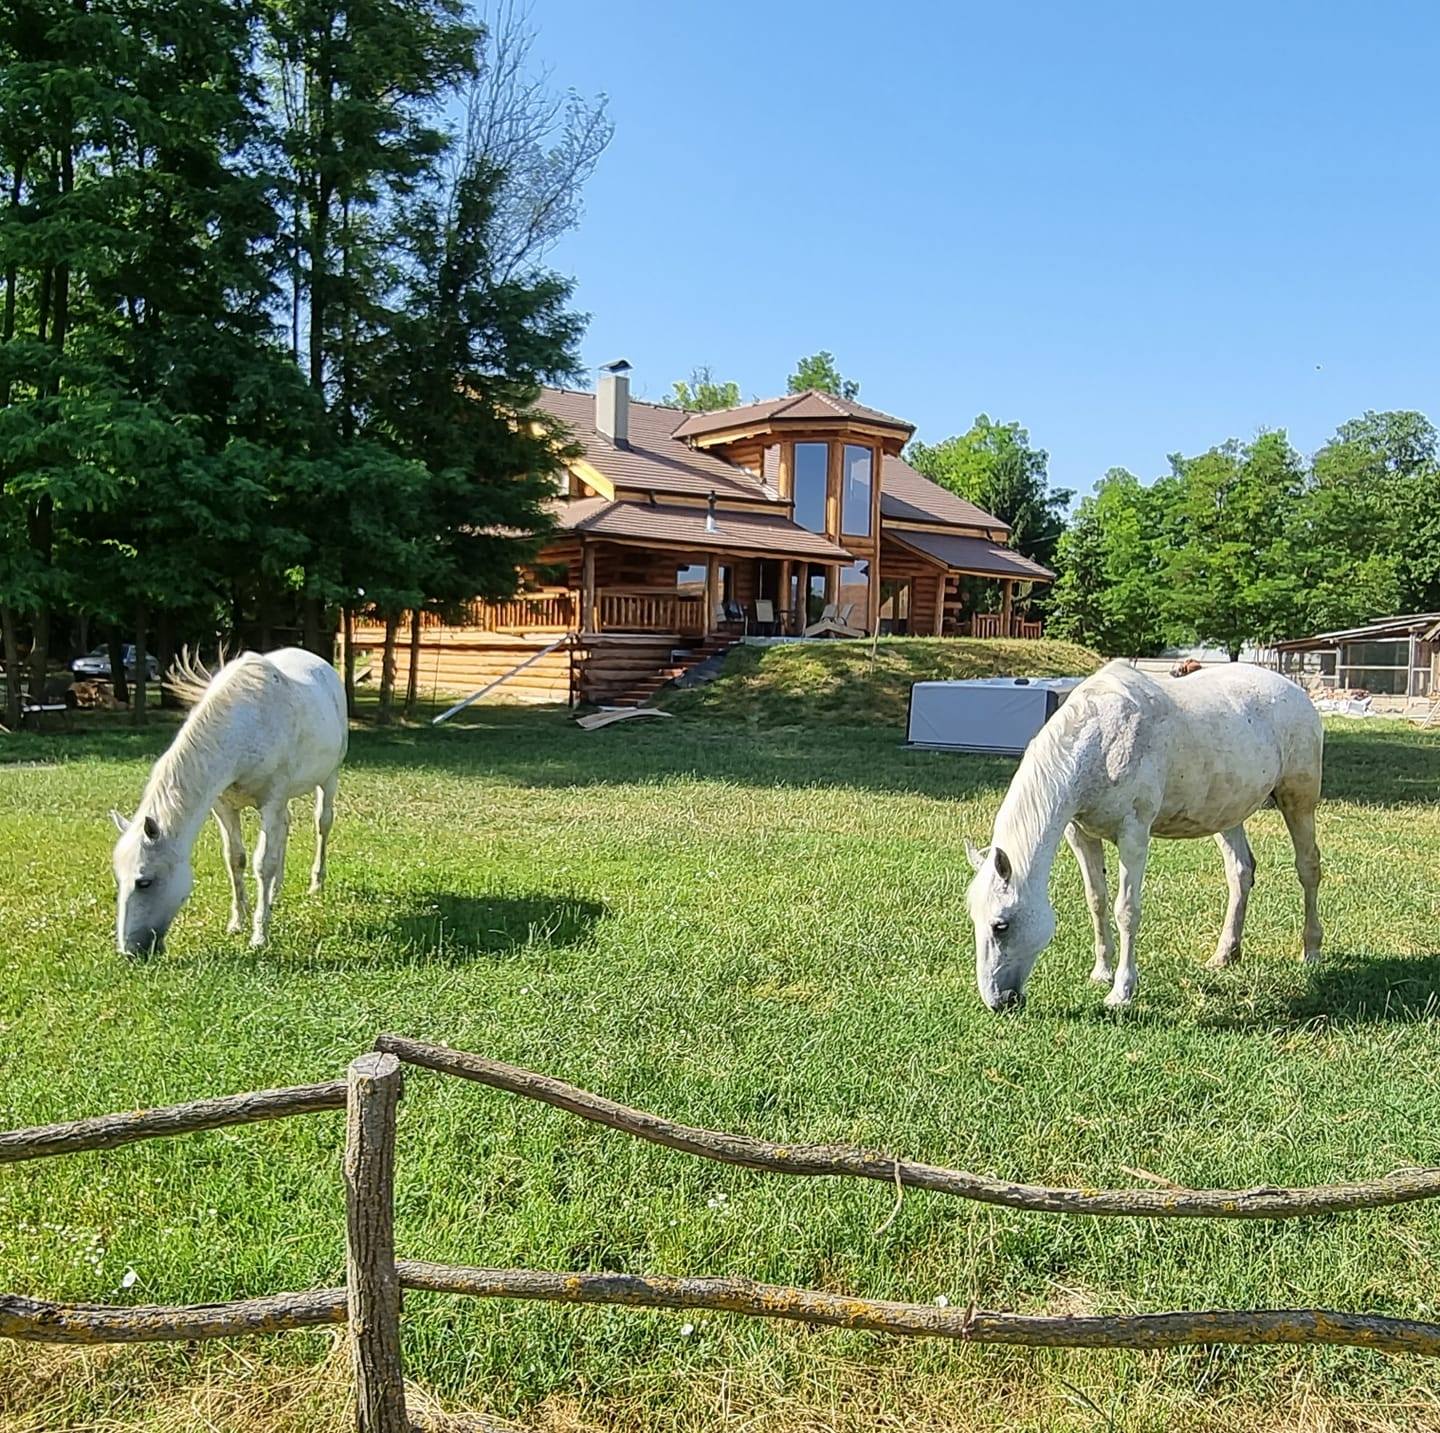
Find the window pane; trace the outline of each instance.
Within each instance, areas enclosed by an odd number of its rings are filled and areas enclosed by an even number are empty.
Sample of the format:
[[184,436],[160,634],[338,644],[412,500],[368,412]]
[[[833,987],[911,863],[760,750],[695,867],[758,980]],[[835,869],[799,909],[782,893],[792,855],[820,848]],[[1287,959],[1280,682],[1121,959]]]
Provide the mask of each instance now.
[[687,596],[699,597],[703,595],[707,567],[703,564],[696,564],[679,569],[677,573],[676,586],[678,592]]
[[1409,650],[1408,641],[1361,641],[1344,644],[1343,659],[1346,665],[1377,667],[1393,666],[1404,667],[1409,663]]
[[811,567],[810,571],[806,599],[806,622],[814,622],[820,618],[826,605],[826,591],[827,579],[825,569]]
[[843,457],[842,533],[868,536],[871,530],[872,473],[872,450],[866,447],[846,444]]
[[1353,689],[1363,689],[1378,695],[1406,695],[1407,671],[1390,668],[1346,668],[1341,669],[1340,678],[1346,688]]
[[867,564],[861,563],[842,568],[839,574],[838,593],[839,619],[847,625],[869,630],[868,605],[869,578]]
[[827,485],[828,445],[823,443],[797,443],[794,450],[794,522],[811,531],[821,532],[825,531],[825,505]]

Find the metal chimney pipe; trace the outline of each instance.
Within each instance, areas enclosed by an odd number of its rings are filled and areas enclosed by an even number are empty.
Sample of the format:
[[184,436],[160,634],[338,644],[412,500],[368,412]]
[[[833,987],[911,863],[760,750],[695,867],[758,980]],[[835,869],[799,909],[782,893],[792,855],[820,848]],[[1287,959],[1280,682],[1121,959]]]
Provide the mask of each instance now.
[[628,361],[621,359],[602,366],[596,394],[596,428],[618,447],[628,447],[629,371],[631,366]]
[[709,494],[705,529],[707,533],[714,533],[718,531],[718,527],[716,519],[716,493],[712,490]]

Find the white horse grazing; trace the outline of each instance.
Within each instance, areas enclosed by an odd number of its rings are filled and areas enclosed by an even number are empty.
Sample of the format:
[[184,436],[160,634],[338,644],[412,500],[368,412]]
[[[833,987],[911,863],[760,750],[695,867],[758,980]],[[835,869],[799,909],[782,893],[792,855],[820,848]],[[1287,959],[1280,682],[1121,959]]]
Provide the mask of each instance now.
[[212,809],[219,825],[232,888],[231,932],[242,930],[249,915],[244,882],[245,855],[239,812],[248,805],[260,808],[261,828],[253,862],[258,891],[251,945],[264,944],[283,871],[291,798],[315,789],[317,843],[310,890],[322,888],[339,771],[349,743],[344,686],[331,664],[306,650],[289,648],[265,654],[245,653],[212,676],[197,666],[181,667],[168,684],[194,706],[169,749],[156,761],[133,820],[110,813],[121,834],[112,856],[117,888],[117,948],[134,956],[162,951],[166,932],[192,888],[192,850],[205,817]]
[[1076,854],[1094,927],[1094,981],[1111,984],[1111,947],[1102,838],[1118,846],[1120,882],[1115,908],[1120,951],[1107,1006],[1128,1004],[1137,989],[1135,953],[1144,872],[1151,835],[1178,839],[1213,835],[1224,857],[1230,897],[1212,968],[1238,960],[1245,913],[1255,867],[1242,822],[1273,798],[1289,829],[1304,897],[1303,960],[1317,961],[1323,937],[1316,904],[1321,865],[1314,834],[1314,811],[1321,788],[1323,730],[1314,706],[1299,687],[1270,670],[1237,664],[1196,672],[1179,681],[1162,682],[1114,661],[1080,685],[1030,744],[1000,808],[988,851],[966,846],[976,872],[966,896],[975,929],[977,981],[982,998],[993,1011],[1023,1003],[1023,988],[1039,954],[1054,935],[1056,918],[1047,893],[1050,873],[1062,836]]

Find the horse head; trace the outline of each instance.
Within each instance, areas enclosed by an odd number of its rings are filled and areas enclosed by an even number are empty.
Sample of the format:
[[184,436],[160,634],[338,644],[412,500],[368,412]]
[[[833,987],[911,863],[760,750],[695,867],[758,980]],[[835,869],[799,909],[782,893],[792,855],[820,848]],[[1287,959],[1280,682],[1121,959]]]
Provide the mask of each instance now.
[[1043,882],[1016,883],[1009,856],[998,845],[980,850],[967,841],[967,853],[975,873],[967,891],[967,907],[975,928],[976,976],[981,999],[993,1012],[1024,1006],[1024,986],[1040,953],[1052,940],[1058,922]]
[[191,891],[193,879],[189,852],[163,831],[153,815],[130,821],[112,810],[111,817],[120,833],[112,859],[117,888],[117,947],[121,954],[140,956],[163,952],[165,937],[171,923]]

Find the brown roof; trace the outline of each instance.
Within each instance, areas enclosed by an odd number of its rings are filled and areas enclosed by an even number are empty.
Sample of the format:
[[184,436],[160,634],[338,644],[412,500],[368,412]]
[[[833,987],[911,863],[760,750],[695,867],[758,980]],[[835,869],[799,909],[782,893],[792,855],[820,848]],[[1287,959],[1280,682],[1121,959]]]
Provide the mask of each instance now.
[[949,569],[991,577],[1013,578],[1024,581],[1054,581],[1055,574],[1037,562],[995,542],[983,538],[890,528],[885,534],[886,538],[944,562]]
[[559,527],[610,540],[663,543],[705,550],[731,549],[828,562],[850,562],[852,554],[823,535],[812,532],[773,512],[723,510],[716,513],[716,531],[706,530],[706,508],[589,498],[556,506],[555,515]]
[[941,523],[1006,532],[1010,530],[1007,524],[965,499],[940,486],[911,467],[899,457],[887,455],[882,469],[881,516],[903,522]]
[[659,493],[705,496],[713,490],[720,497],[761,502],[778,500],[778,496],[742,469],[714,455],[693,449],[673,436],[683,414],[675,409],[630,399],[627,446],[619,447],[595,428],[595,394],[570,390],[542,389],[537,406],[566,425],[584,451],[585,459],[616,486]]
[[810,390],[802,393],[761,401],[735,408],[689,415],[675,431],[677,437],[692,437],[763,422],[779,421],[785,423],[809,421],[833,422],[844,418],[892,428],[908,436],[914,431],[913,425],[893,416],[832,394]]
[[1394,640],[1414,634],[1422,640],[1433,641],[1440,633],[1440,611],[1379,618],[1362,626],[1317,633],[1307,637],[1281,640],[1272,644],[1276,650],[1287,651],[1322,650],[1347,642],[1367,640]]

